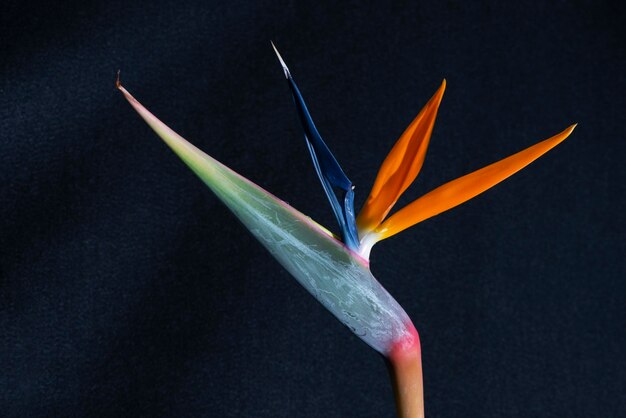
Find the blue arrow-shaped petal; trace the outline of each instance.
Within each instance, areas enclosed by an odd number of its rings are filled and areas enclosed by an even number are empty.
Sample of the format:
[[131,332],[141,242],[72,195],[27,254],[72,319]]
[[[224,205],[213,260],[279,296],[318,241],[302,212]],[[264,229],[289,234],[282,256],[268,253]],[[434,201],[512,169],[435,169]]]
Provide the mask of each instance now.
[[[273,43],[271,43],[282,66],[295,102],[299,118],[304,130],[305,139],[317,173],[340,227],[343,241],[351,249],[358,250],[359,243],[356,226],[353,203],[354,197],[353,185],[344,172],[330,150],[321,137],[311,117],[304,100],[285,63]],[[334,189],[339,189],[339,198]]]

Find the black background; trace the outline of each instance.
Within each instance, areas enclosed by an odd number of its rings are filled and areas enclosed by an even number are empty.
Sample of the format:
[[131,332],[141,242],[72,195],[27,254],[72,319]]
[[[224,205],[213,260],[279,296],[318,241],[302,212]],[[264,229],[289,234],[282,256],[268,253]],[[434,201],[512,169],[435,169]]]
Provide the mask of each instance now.
[[372,271],[413,318],[422,338],[427,417],[626,417],[626,276],[624,236],[625,7],[623,2],[473,3],[459,1],[364,4],[360,2],[152,2],[148,4],[105,2],[4,2],[0,16],[0,135],[0,416],[335,417],[393,417],[393,399],[383,361],[320,306],[258,244],[208,190],[158,139],[112,86],[118,68],[125,86],[161,119],[205,151],[329,227],[336,227],[308,156],[287,85],[268,41],[273,38],[296,78],[323,136],[356,186],[359,208],[387,151],[445,77],[449,82],[422,174],[397,207],[443,183],[515,152],[579,122],[571,138],[522,172],[487,193],[376,246],[372,255]]

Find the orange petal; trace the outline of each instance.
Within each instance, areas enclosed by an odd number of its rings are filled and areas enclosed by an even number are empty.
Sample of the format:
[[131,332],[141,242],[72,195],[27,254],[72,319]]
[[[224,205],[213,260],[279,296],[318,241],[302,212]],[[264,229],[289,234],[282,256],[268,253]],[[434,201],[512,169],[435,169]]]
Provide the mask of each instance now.
[[520,170],[566,139],[575,128],[576,124],[569,127],[562,132],[550,138],[513,155],[474,172],[447,183],[419,198],[393,215],[375,230],[380,240],[390,237],[411,226],[463,203],[492,187]]
[[441,102],[446,85],[445,78],[440,87],[434,95],[400,137],[382,164],[368,198],[357,219],[357,225],[360,232],[365,233],[377,227],[383,220],[401,195],[417,176],[423,164],[439,106]]

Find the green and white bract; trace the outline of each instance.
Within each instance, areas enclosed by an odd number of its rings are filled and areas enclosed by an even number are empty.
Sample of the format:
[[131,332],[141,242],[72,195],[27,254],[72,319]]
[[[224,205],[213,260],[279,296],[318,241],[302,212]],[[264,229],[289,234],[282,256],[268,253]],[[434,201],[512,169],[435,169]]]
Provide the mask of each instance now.
[[379,352],[386,355],[398,344],[414,344],[417,337],[410,319],[402,308],[371,274],[367,261],[333,237],[331,233],[295,209],[201,151],[165,125],[146,109],[123,88],[119,86],[126,98],[142,117],[178,156],[193,170],[271,253],[287,271],[336,317],[366,343]]

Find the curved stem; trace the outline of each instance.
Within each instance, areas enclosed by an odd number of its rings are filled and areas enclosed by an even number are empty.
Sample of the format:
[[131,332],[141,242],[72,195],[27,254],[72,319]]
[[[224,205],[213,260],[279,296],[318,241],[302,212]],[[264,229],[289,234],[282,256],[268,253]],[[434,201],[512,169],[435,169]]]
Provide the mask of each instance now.
[[419,339],[415,331],[415,338],[408,344],[400,344],[393,349],[387,356],[387,363],[394,390],[398,417],[401,418],[424,418],[423,378],[422,373],[421,350]]

